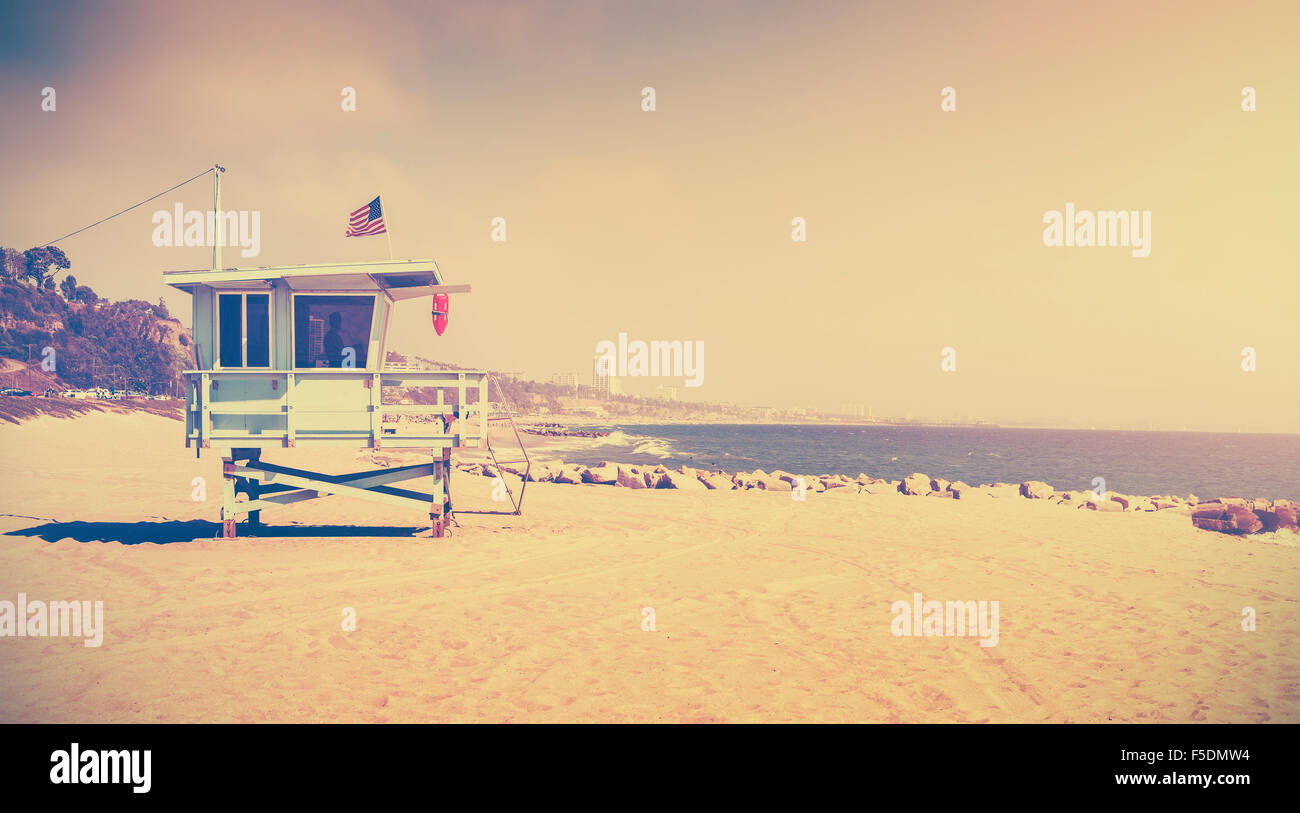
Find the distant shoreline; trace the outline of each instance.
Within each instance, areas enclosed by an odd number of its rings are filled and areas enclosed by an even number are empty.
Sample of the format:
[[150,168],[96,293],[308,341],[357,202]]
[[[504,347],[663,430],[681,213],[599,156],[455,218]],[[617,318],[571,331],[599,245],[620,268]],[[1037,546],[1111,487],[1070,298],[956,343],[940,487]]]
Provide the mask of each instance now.
[[1246,432],[1227,430],[1183,429],[1150,429],[1107,427],[1080,427],[1028,424],[965,424],[908,422],[896,423],[808,420],[804,421],[778,420],[725,420],[653,419],[634,416],[600,419],[583,416],[561,415],[529,415],[514,418],[520,426],[547,423],[579,427],[642,426],[768,426],[783,427],[806,426],[854,428],[923,428],[1029,430],[1087,432],[1127,432],[1132,433],[1233,435],[1290,437],[1300,436],[1300,432]]

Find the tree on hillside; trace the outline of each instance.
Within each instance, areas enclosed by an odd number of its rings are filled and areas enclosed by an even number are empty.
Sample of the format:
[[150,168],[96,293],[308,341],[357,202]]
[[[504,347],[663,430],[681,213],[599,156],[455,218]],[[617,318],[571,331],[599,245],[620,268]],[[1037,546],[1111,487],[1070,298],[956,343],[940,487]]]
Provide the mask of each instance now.
[[70,262],[62,249],[54,246],[45,246],[26,250],[23,254],[26,264],[26,278],[31,280],[38,288],[53,289],[54,285],[53,279],[59,270],[70,270]]
[[77,282],[75,276],[70,273],[59,283],[60,291],[66,300],[73,301],[77,287]]
[[13,249],[0,247],[0,276],[6,279],[17,280],[25,277],[27,264],[23,253]]

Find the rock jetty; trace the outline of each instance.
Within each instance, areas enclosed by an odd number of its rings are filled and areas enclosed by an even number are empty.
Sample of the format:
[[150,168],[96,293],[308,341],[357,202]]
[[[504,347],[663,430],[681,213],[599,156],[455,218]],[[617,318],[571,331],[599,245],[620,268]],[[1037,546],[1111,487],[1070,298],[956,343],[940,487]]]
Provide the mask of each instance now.
[[[968,500],[1024,498],[1081,510],[1115,513],[1169,513],[1188,517],[1195,527],[1208,531],[1236,535],[1282,531],[1300,533],[1297,519],[1300,502],[1283,499],[1274,500],[1235,498],[1200,499],[1195,496],[1135,496],[1109,492],[1102,496],[1090,491],[1060,491],[1041,481],[971,485],[915,473],[897,481],[873,478],[861,472],[855,479],[843,474],[798,475],[780,470],[729,473],[683,466],[674,468],[603,461],[593,466],[538,460],[528,469],[519,465],[503,465],[500,471],[534,482],[603,485],[635,489],[670,489],[703,491],[758,490],[805,494],[847,489],[851,492]],[[462,472],[489,477],[499,476],[489,463],[462,463],[457,466]]]

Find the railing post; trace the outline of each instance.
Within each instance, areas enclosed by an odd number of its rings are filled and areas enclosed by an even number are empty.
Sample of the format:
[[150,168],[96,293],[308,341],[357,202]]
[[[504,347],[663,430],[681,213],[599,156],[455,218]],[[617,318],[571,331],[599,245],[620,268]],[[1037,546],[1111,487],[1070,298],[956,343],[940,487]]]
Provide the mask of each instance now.
[[[185,380],[186,414],[186,449],[190,448],[191,436],[197,434],[196,429],[200,418],[199,383],[197,378],[186,375]],[[201,446],[201,438],[196,438],[196,443]]]
[[380,372],[372,373],[372,381],[370,389],[370,421],[371,443],[372,448],[379,449],[382,443],[382,377]]
[[488,423],[488,378],[486,373],[480,374],[479,385],[478,411],[479,425],[479,447],[485,445],[487,441]]
[[292,448],[296,446],[296,438],[295,419],[292,394],[295,387],[295,376],[294,372],[287,372],[286,377],[286,386],[284,396],[284,407],[286,415],[286,446]]
[[213,430],[211,411],[211,379],[209,373],[205,372],[201,374],[201,412],[198,431],[200,448],[206,448],[210,447],[210,436]]

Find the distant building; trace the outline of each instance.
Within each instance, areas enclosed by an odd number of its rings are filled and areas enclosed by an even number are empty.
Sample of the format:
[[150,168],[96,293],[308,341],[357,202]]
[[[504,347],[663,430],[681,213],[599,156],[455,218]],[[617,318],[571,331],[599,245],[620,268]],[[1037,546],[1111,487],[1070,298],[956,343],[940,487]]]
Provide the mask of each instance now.
[[656,397],[662,400],[671,401],[677,401],[677,388],[670,386],[660,385],[656,387]]
[[578,373],[556,373],[551,376],[550,383],[561,387],[577,389],[578,385]]
[[610,386],[611,377],[602,362],[603,358],[597,358],[593,362],[592,392],[594,397],[607,401],[611,393]]

